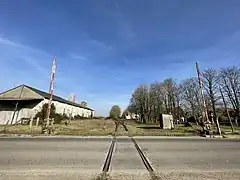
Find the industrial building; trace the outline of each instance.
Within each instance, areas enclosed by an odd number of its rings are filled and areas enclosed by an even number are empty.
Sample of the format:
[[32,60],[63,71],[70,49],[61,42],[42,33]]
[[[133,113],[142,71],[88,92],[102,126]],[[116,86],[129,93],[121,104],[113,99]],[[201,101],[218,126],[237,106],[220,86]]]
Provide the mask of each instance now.
[[[25,85],[21,85],[6,91],[0,94],[0,124],[14,124],[18,122],[22,119],[28,119],[35,116],[35,115],[42,110],[42,107],[46,102],[47,104],[50,97],[50,94],[29,86]],[[52,102],[56,109],[56,113],[61,114],[65,114],[70,117],[78,116],[87,117],[94,117],[94,110],[88,107],[87,106],[87,102],[83,105],[67,100],[57,96],[53,95]]]

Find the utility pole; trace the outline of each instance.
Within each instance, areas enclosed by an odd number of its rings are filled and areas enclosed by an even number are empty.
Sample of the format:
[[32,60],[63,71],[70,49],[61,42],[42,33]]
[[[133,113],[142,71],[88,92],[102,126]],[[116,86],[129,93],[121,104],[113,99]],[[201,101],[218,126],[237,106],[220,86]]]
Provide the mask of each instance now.
[[54,86],[54,81],[56,69],[56,56],[54,56],[54,58],[52,66],[51,78],[50,81],[51,79],[50,83],[49,92],[50,95],[48,104],[47,113],[45,121],[47,121],[44,123],[46,123],[44,128],[47,128],[47,130],[50,124],[50,116],[52,101]]
[[200,95],[202,100],[203,112],[202,111],[203,117],[203,122],[205,118],[206,123],[207,122],[209,122],[208,113],[207,114],[207,109],[206,105],[203,91],[203,87],[201,77],[201,75],[198,63],[196,61],[196,67],[198,76],[199,86]]
[[201,75],[198,63],[196,61],[196,67],[198,78],[199,84],[199,88],[200,98],[202,99],[202,103],[200,104],[202,111],[202,126],[204,134],[206,135],[207,130],[208,131],[211,138],[212,131],[211,130],[211,126],[209,122],[208,114],[206,105],[203,91],[203,87],[202,82]]
[[56,69],[56,57],[55,55],[52,66],[51,78],[49,90],[50,97],[49,99],[47,113],[46,119],[49,120],[50,116],[51,108],[53,93],[54,87],[54,81]]

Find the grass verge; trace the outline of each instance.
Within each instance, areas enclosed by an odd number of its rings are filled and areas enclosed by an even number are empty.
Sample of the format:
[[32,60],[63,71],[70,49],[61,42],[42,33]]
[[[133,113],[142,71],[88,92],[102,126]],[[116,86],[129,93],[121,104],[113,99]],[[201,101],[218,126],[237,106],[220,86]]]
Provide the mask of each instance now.
[[[55,135],[63,135],[86,136],[106,136],[113,135],[115,127],[115,123],[111,120],[92,119],[90,120],[76,120],[72,121],[70,125],[66,126],[64,121],[60,124],[56,124],[53,126]],[[194,125],[190,127],[185,127],[183,124],[175,125],[175,128],[170,130],[166,129],[160,129],[158,125],[150,125],[138,124],[126,121],[127,129],[128,127],[129,132],[126,132],[120,124],[117,135],[122,136],[128,136],[129,134],[135,136],[200,136],[201,127]],[[0,134],[21,134],[36,135],[40,135],[41,131],[41,127],[37,127],[33,126],[31,130],[28,125],[7,126],[7,129],[3,124],[0,128]],[[235,127],[235,132],[231,134],[231,127],[227,126],[221,126],[222,133],[225,135],[234,136],[234,138],[240,138],[240,127]],[[214,131],[215,129],[214,125],[213,127]]]

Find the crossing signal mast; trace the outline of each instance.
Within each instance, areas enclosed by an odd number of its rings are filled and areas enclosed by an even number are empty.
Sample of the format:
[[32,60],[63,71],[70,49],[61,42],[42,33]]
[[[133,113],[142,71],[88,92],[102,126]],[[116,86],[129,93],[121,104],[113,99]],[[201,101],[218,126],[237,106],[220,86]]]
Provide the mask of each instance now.
[[53,94],[54,87],[54,83],[56,68],[56,56],[54,56],[52,67],[51,78],[49,90],[49,94],[50,94],[48,105],[46,118],[47,122],[47,126],[49,126],[49,122],[51,109]]

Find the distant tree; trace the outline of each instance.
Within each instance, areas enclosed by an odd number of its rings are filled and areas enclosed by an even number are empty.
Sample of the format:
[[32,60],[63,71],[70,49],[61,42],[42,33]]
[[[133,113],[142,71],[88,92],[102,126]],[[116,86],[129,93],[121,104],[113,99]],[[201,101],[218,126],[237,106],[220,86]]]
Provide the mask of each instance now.
[[141,122],[145,123],[147,122],[146,117],[147,119],[149,112],[150,114],[149,107],[149,89],[147,85],[142,84],[138,86],[132,95],[132,97],[130,101],[130,106],[132,110],[133,110],[135,114],[139,114]]
[[179,102],[180,100],[178,91],[178,87],[174,79],[170,78],[164,80],[163,84],[165,91],[165,103],[166,111],[168,114],[172,114],[175,119],[180,118],[178,117],[179,115],[177,111],[176,111],[178,108],[180,102]]
[[114,105],[114,107],[113,105],[110,111],[110,118],[115,119],[119,119],[119,118],[121,115],[121,109],[118,105]]
[[182,99],[184,105],[183,106],[186,112],[190,112],[186,114],[188,114],[194,118],[197,124],[199,123],[198,120],[197,114],[200,114],[201,112],[200,104],[199,99],[199,92],[197,80],[196,78],[191,78],[183,80],[180,86],[181,95],[181,99]]
[[[131,97],[129,105],[127,109],[129,113],[136,114],[139,121],[146,124],[149,123],[157,123],[161,116],[161,114],[172,114],[175,121],[176,120],[183,116],[187,118],[192,118],[199,125],[203,127],[204,123],[202,123],[203,117],[203,101],[200,95],[200,91],[197,77],[194,77],[183,80],[179,85],[176,80],[172,78],[168,78],[160,82],[156,81],[151,84],[141,84],[137,86]],[[240,68],[236,67],[225,68],[220,71],[213,69],[208,69],[202,72],[204,90],[203,95],[208,112],[213,114],[213,119],[216,121],[220,114],[218,110],[221,106],[219,87],[222,89],[226,102],[229,107],[233,108],[234,112],[230,116],[240,119]]]
[[165,90],[163,84],[164,83],[156,82],[150,85],[149,96],[149,102],[151,110],[151,122],[153,123],[157,123],[160,118],[161,114],[164,113],[165,110],[164,105],[164,98]]

